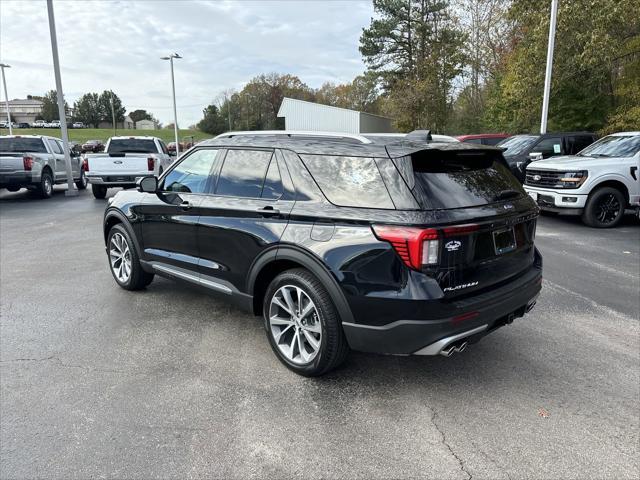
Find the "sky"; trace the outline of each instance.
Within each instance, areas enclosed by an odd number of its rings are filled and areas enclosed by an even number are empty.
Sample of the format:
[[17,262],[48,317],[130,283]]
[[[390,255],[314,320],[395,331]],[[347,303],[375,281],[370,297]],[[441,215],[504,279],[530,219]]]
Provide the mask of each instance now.
[[[239,90],[255,75],[273,72],[295,74],[309,86],[316,88],[326,81],[347,82],[365,70],[358,48],[362,28],[368,26],[373,13],[372,0],[217,0],[54,0],[54,5],[64,97],[70,105],[82,94],[110,89],[119,95],[128,111],[144,108],[165,124],[173,121],[169,62],[159,59],[175,51],[185,58],[175,61],[176,98],[180,128],[197,123],[202,118],[202,109],[228,88]],[[55,87],[46,0],[0,0],[0,62],[12,65],[6,72],[9,99],[24,98],[29,94],[41,95]]]

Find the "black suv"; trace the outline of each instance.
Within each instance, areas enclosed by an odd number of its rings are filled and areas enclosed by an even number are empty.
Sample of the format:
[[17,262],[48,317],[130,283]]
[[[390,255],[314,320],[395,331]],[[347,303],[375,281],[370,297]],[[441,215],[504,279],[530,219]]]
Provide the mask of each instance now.
[[525,172],[527,165],[533,161],[563,155],[575,155],[598,139],[595,134],[590,132],[558,132],[556,133],[514,135],[500,142],[496,145],[504,150],[503,154],[513,173],[523,184],[525,180]]
[[361,351],[405,355],[450,355],[531,310],[541,289],[542,258],[533,243],[538,209],[510,172],[498,148],[458,143],[426,143],[421,136],[367,138],[355,135],[240,132],[226,134],[197,145],[169,167],[159,179],[150,175],[139,180],[137,191],[121,191],[111,200],[104,215],[104,234],[111,271],[118,285],[131,291],[149,286],[156,274],[190,282],[230,299],[254,314],[263,316],[268,339],[277,357],[292,371],[309,376],[325,373],[342,362],[350,348]]

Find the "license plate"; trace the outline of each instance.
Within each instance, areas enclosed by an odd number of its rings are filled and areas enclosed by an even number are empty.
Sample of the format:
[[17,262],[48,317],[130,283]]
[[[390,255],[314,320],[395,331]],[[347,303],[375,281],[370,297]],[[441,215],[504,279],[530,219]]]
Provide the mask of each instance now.
[[535,201],[537,201],[538,195],[538,193],[536,192],[528,192],[528,195]]
[[493,238],[496,255],[499,255],[510,252],[516,249],[516,244],[515,235],[513,227],[504,229],[493,231]]

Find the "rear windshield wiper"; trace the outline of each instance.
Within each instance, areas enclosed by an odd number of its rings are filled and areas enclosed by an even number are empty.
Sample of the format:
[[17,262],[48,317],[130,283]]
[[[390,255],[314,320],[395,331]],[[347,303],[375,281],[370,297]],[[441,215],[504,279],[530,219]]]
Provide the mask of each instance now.
[[510,199],[511,198],[519,197],[521,194],[521,192],[511,189],[507,189],[509,190],[504,190],[500,192],[494,197],[494,201]]

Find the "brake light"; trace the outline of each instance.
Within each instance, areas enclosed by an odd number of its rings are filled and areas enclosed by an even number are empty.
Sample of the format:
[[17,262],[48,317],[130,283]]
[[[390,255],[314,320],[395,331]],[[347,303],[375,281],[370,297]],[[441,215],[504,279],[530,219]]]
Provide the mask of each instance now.
[[377,238],[384,240],[390,243],[403,261],[408,267],[419,270],[424,266],[432,266],[438,264],[439,250],[439,232],[434,229],[424,229],[413,227],[390,226],[384,225],[374,225],[372,228]]
[[90,171],[89,170],[89,166],[88,159],[86,158],[84,158],[82,164],[82,169],[86,172]]
[[31,171],[33,166],[34,160],[32,157],[28,156],[24,156],[23,159],[23,166],[25,171]]
[[147,161],[148,163],[148,171],[154,171],[154,157],[148,157]]

